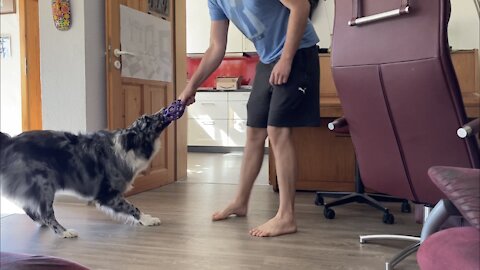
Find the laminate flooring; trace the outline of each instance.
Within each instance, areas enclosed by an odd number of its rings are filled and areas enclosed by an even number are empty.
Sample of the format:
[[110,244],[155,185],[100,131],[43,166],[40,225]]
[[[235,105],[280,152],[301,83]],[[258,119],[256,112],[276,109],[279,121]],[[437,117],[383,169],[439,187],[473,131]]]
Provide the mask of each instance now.
[[[38,226],[24,214],[15,214],[2,217],[1,224],[1,251],[49,255],[70,259],[93,269],[285,269],[321,269],[330,270],[353,269],[384,269],[384,262],[410,243],[399,241],[384,241],[360,245],[358,238],[359,234],[398,234],[419,235],[422,226],[415,224],[413,214],[400,213],[400,204],[386,203],[395,216],[396,222],[393,226],[382,223],[382,213],[365,205],[355,204],[337,207],[335,220],[326,220],[323,215],[323,208],[314,204],[314,192],[297,192],[296,199],[297,233],[274,238],[254,238],[247,233],[249,229],[262,223],[274,216],[278,205],[278,195],[266,184],[256,184],[253,189],[248,216],[244,218],[231,218],[225,221],[212,222],[210,218],[212,213],[230,201],[236,190],[233,178],[239,174],[233,167],[226,175],[232,175],[223,184],[221,171],[212,172],[214,179],[207,177],[192,177],[191,172],[201,159],[208,163],[208,158],[216,158],[209,155],[189,154],[189,177],[185,180],[128,198],[144,212],[162,218],[162,225],[155,227],[127,226],[112,220],[94,207],[78,202],[55,202],[56,217],[65,227],[75,229],[79,234],[79,239],[60,239],[49,230]],[[398,265],[396,269],[418,269],[415,254]]]

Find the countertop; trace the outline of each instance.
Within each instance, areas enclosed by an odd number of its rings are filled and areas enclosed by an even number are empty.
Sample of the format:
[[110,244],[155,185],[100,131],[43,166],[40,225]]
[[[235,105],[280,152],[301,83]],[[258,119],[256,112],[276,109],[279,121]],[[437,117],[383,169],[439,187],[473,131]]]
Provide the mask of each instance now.
[[243,88],[231,90],[226,90],[210,88],[200,88],[199,87],[198,92],[250,92],[251,90],[251,88]]

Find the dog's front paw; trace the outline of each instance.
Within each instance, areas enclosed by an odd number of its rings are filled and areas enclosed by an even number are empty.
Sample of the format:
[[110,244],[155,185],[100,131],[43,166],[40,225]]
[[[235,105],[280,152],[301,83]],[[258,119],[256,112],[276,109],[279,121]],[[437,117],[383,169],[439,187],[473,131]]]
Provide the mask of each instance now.
[[75,230],[71,229],[67,229],[67,230],[63,232],[60,236],[63,238],[74,238],[78,237],[78,233]]
[[145,214],[141,214],[141,216],[139,222],[141,225],[146,226],[157,226],[161,224],[161,220],[159,218],[153,217],[150,215]]

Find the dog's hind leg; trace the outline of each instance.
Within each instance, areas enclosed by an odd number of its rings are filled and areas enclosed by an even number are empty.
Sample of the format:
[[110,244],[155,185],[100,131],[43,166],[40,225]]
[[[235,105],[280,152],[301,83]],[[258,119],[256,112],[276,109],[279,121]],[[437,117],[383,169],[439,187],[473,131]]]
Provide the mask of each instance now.
[[38,213],[39,212],[34,211],[27,207],[23,207],[23,209],[28,216],[34,221],[41,225],[42,227],[45,226],[46,226],[43,222]]
[[123,219],[127,223],[137,223],[144,226],[157,226],[161,224],[160,219],[143,213],[137,208],[132,204],[120,196],[117,196],[106,202],[99,202],[99,208],[100,208],[110,214],[116,219]]
[[53,200],[48,202],[43,202],[41,206],[40,207],[40,213],[42,222],[51,229],[60,237],[65,238],[74,238],[78,236],[78,234],[75,230],[69,229],[65,229],[56,219],[53,208]]
[[55,190],[52,184],[46,182],[38,184],[36,188],[40,188],[42,190],[38,194],[36,198],[38,202],[39,209],[38,214],[40,221],[54,231],[59,237],[66,238],[73,238],[78,236],[77,232],[71,229],[66,229],[56,220],[54,212],[53,205],[55,194]]

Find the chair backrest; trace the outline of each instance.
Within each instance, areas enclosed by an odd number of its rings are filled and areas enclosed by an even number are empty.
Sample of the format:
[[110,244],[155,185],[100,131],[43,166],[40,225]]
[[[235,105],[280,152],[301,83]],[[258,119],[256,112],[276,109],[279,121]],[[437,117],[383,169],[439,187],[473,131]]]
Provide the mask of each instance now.
[[335,0],[335,17],[332,50],[332,70],[337,90],[355,149],[361,175],[365,186],[380,192],[412,200],[419,203],[435,203],[445,196],[432,184],[427,173],[429,167],[436,165],[475,168],[479,167],[478,147],[475,140],[462,140],[456,136],[455,130],[467,122],[467,118],[455,73],[451,61],[447,35],[447,27],[450,14],[450,2],[446,0]]

